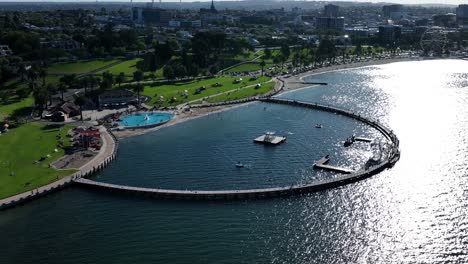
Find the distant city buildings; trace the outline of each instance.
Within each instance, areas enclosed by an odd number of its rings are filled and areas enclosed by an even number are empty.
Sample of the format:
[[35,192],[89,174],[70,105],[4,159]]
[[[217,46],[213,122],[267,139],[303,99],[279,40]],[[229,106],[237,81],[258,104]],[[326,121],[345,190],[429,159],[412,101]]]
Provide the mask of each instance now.
[[324,16],[327,17],[338,17],[339,15],[339,6],[338,6],[331,4],[327,4],[329,5],[325,5],[324,10]]
[[383,6],[382,11],[383,16],[388,19],[397,20],[399,20],[403,18],[405,14],[403,5],[395,4],[393,5],[387,5]]
[[316,20],[316,29],[319,30],[329,30],[340,31],[340,32],[344,31],[344,17],[317,17]]
[[456,14],[450,13],[446,14],[440,15],[434,15],[432,19],[433,19],[433,22],[434,26],[445,27],[456,27],[457,25],[457,18]]
[[151,24],[161,26],[168,26],[169,22],[173,19],[174,15],[174,11],[159,8],[149,7],[133,7],[132,10],[131,15],[133,21],[140,24],[146,23],[147,24]]
[[379,42],[384,45],[392,45],[396,43],[400,38],[402,33],[402,29],[401,26],[389,25],[385,25],[383,26],[379,26],[379,30],[378,34]]
[[468,28],[468,5],[464,4],[460,5],[459,5],[456,12],[456,19],[459,26],[463,28]]

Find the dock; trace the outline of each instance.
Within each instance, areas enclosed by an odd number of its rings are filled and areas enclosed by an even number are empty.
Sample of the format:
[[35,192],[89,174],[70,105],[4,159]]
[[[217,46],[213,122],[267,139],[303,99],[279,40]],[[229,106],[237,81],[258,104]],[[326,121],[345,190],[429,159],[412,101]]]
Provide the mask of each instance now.
[[282,143],[286,141],[286,137],[282,136],[275,136],[273,133],[269,132],[265,134],[254,139],[254,142],[257,143],[268,144],[273,145],[277,145]]
[[329,161],[330,160],[328,156],[329,155],[327,155],[314,163],[313,167],[315,168],[332,171],[345,174],[350,174],[355,172],[356,171],[346,168],[338,167],[334,166],[326,165]]
[[355,137],[354,140],[357,141],[366,142],[371,143],[373,140],[369,138],[359,137]]

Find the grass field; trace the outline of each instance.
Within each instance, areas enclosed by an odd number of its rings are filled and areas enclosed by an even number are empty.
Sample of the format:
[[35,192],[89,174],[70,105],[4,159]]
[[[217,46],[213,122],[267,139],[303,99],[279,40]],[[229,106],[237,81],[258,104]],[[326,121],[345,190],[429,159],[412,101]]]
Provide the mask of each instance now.
[[[48,164],[64,155],[64,150],[57,146],[58,142],[57,135],[63,135],[65,147],[70,144],[69,140],[65,136],[67,132],[73,126],[65,126],[61,128],[49,128],[45,124],[29,123],[14,129],[0,136],[0,198],[3,198],[34,189],[49,183],[74,172],[73,170],[61,171],[50,168]],[[47,156],[48,153],[52,156],[36,164],[35,161]],[[53,152],[55,148],[59,149],[57,153]]]
[[[131,60],[125,61],[107,69],[97,72],[100,74],[107,71],[114,75],[118,75],[122,72],[126,75],[133,75],[133,73],[139,69],[135,68],[137,63],[142,60],[141,58],[137,58]],[[163,69],[161,68],[155,72],[156,77],[158,78],[162,78]],[[147,76],[152,72],[145,72],[145,76]]]
[[106,71],[107,71],[115,75],[117,75],[123,72],[126,74],[130,75],[137,71],[136,64],[143,59],[137,58],[135,59],[133,59],[125,61],[107,69],[99,72],[97,73],[102,73]]
[[117,59],[112,59],[108,60],[98,60],[82,61],[71,63],[62,63],[54,64],[48,67],[47,70],[48,73],[55,73],[74,74],[78,74],[87,73],[111,64],[118,61]]
[[[248,77],[243,78],[243,82],[236,84],[232,83],[238,78],[232,77],[221,77],[212,79],[177,83],[169,85],[164,85],[155,87],[145,86],[145,91],[141,94],[152,97],[150,105],[165,106],[175,105],[194,100],[215,94],[230,90],[236,89],[241,87],[269,81],[270,77],[260,77],[256,80],[249,80]],[[195,91],[203,85],[207,88],[199,94],[195,94]],[[171,97],[175,97],[178,99],[173,102],[168,102]],[[159,100],[160,95],[164,97],[165,101],[161,103]],[[219,83],[223,85],[219,87],[212,87],[215,83]],[[182,96],[187,89],[187,97]]]
[[[261,69],[260,63],[246,63],[234,67],[226,71],[225,72],[225,73],[240,72],[245,72],[260,71]],[[272,66],[272,64],[266,63],[265,69]]]
[[275,84],[274,82],[270,82],[266,83],[263,83],[261,88],[257,89],[253,87],[251,87],[243,89],[229,93],[209,98],[205,101],[207,101],[211,103],[229,101],[255,96],[267,93],[273,89]]

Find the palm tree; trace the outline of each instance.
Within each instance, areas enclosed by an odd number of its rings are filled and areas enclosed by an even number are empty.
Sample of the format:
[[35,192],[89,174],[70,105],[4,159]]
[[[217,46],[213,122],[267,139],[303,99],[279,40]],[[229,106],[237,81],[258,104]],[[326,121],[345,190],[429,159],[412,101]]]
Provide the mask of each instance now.
[[117,82],[120,88],[121,84],[121,83],[125,81],[125,73],[121,72],[116,78],[116,82]]
[[46,78],[48,74],[46,70],[43,68],[42,67],[39,71],[39,77],[42,78],[42,85],[45,86],[46,84]]
[[75,98],[74,103],[79,106],[80,110],[80,116],[81,121],[83,121],[83,117],[82,108],[83,106],[86,102],[86,97],[82,96],[78,96],[80,97]]
[[266,64],[264,60],[263,59],[260,63],[261,69],[261,76],[265,75],[264,74],[264,68]]
[[139,106],[140,104],[140,93],[144,91],[144,86],[140,84],[136,84],[133,88],[133,91],[137,93],[137,100]]
[[134,81],[139,82],[143,80],[144,78],[144,73],[142,71],[138,70],[134,72],[133,75]]
[[57,89],[61,94],[61,99],[63,105],[64,102],[64,94],[68,89],[68,88],[63,82],[59,82]]
[[48,95],[49,101],[49,105],[52,105],[52,96],[57,92],[57,88],[55,84],[51,83],[48,83],[46,87]]
[[33,96],[35,103],[35,104],[39,109],[41,119],[44,110],[47,103],[48,95],[48,91],[45,86],[39,86],[33,89]]

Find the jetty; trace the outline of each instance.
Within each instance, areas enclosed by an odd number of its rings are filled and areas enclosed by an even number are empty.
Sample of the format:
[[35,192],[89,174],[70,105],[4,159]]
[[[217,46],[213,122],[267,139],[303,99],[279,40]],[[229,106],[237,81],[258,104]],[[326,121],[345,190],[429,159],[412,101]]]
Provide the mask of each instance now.
[[330,159],[329,160],[329,155],[326,155],[326,156],[317,161],[315,161],[313,167],[319,169],[327,170],[345,174],[350,174],[356,172],[350,169],[334,166],[327,165]]
[[373,140],[369,138],[361,137],[354,137],[354,140],[357,141],[371,143]]
[[273,145],[277,145],[282,143],[286,141],[286,137],[282,136],[276,136],[275,137],[274,132],[267,132],[267,133],[254,139],[254,142],[257,143]]

